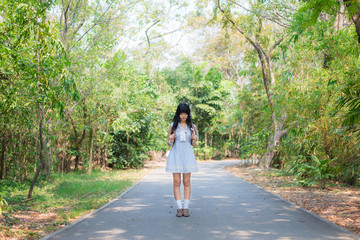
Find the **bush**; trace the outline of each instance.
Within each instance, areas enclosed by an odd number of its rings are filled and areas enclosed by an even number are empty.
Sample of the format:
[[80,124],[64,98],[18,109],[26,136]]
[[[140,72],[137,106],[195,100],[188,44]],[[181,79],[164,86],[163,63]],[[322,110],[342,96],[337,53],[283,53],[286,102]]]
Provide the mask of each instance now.
[[195,155],[198,160],[203,160],[212,159],[215,151],[215,150],[216,149],[209,146],[205,146],[203,147],[201,146],[205,144],[203,142],[199,142],[198,146],[195,147],[194,150]]
[[115,133],[112,133],[112,141],[110,145],[110,157],[108,163],[112,164],[113,168],[117,169],[138,168],[143,166],[145,158],[146,159],[150,157],[146,154],[148,153],[150,145],[149,140],[147,137],[148,129],[149,128],[145,127],[138,132],[128,133],[124,131],[119,131]]
[[8,205],[7,201],[4,199],[2,195],[0,195],[0,215],[2,215],[2,214],[6,209]]
[[303,186],[314,186],[319,184],[321,188],[325,188],[326,182],[335,176],[331,173],[332,169],[330,165],[335,159],[329,160],[331,159],[326,158],[322,160],[318,159],[315,155],[311,155],[311,163],[305,162],[301,162],[294,164],[290,170],[297,178],[297,183]]

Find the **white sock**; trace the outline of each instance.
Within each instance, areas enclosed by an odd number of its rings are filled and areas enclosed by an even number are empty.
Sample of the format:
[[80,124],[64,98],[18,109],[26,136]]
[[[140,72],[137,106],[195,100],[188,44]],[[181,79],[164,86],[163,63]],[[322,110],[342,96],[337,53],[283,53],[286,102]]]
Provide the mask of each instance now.
[[184,209],[188,209],[189,207],[190,200],[189,199],[185,199],[184,202]]
[[177,208],[178,209],[182,209],[182,205],[181,200],[176,200]]

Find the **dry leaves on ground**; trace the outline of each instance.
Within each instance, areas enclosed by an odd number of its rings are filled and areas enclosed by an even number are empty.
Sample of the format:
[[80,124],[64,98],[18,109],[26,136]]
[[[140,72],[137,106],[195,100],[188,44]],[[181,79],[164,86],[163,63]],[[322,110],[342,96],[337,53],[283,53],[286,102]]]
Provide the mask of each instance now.
[[316,188],[308,188],[296,186],[293,185],[294,178],[286,176],[274,176],[270,174],[269,170],[264,170],[254,166],[246,167],[239,165],[227,167],[227,170],[249,182],[257,185],[268,191],[276,194],[285,199],[326,219],[356,234],[360,235],[360,189],[355,187],[332,186],[324,189]]

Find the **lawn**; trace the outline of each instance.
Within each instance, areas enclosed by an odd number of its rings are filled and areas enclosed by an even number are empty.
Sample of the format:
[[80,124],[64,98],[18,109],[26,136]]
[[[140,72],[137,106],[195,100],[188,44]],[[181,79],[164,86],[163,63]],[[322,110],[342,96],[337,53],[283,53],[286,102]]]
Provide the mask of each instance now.
[[83,173],[54,174],[50,177],[44,177],[40,179],[34,189],[33,198],[28,200],[27,195],[29,187],[29,183],[19,183],[11,181],[0,181],[0,194],[4,196],[9,205],[0,220],[0,239],[38,239],[68,224],[97,209],[117,197],[124,191],[133,185],[149,172],[149,168],[137,169],[113,171],[98,171],[91,174]]

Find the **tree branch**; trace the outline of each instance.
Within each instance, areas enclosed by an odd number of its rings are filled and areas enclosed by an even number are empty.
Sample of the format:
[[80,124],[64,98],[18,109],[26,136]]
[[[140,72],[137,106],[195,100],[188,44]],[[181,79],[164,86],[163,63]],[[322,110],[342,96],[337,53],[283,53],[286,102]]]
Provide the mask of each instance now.
[[252,45],[253,45],[256,50],[257,48],[257,47],[255,43],[251,38],[247,36],[243,30],[237,27],[236,23],[226,15],[225,11],[221,8],[220,0],[218,0],[218,7],[219,9],[227,19],[227,20],[231,22],[234,28],[244,36],[251,44]]
[[177,29],[173,30],[173,31],[158,35],[154,37],[147,40],[145,40],[141,42],[138,44],[139,46],[146,42],[148,42],[148,40],[152,40],[165,36],[176,32],[180,30],[178,29]]
[[158,20],[155,22],[145,30],[145,32],[148,44],[148,48],[150,48],[150,44],[151,46],[150,41],[147,31],[148,33],[148,30],[150,30],[150,28],[154,26],[161,21],[159,20]]
[[[291,25],[281,22],[280,20],[276,19],[270,17],[265,15],[266,14],[261,14],[261,18],[262,17],[279,25],[285,28],[291,27],[289,26]],[[235,1],[231,0],[228,0],[231,2],[245,10],[256,15],[258,15],[255,12],[249,9],[248,9]],[[283,17],[284,19],[289,20],[287,19]]]
[[[237,31],[238,30],[251,44],[256,50],[258,54],[262,69],[263,80],[270,108],[274,115],[275,113],[273,109],[274,104],[273,103],[271,94],[269,88],[268,77],[267,79],[266,64],[264,58],[264,51],[260,44],[259,43],[254,41],[249,37],[247,36],[243,30],[239,29],[233,20],[227,16],[225,12],[221,7],[220,0],[218,0],[218,7],[223,14],[227,19],[229,21],[230,21]],[[276,116],[275,118],[273,117],[274,124],[276,124]]]
[[289,34],[290,33],[286,33],[283,37],[278,40],[270,49],[269,51],[269,55],[271,55],[273,50],[274,50],[274,48],[280,44]]
[[[76,42],[78,42],[87,34],[88,34],[88,32],[96,26],[100,20],[101,20],[111,7],[116,1],[116,0],[112,1],[111,3],[101,16],[99,18],[84,34],[78,39],[77,40]],[[76,44],[76,43],[70,48],[70,50],[74,48]]]
[[79,9],[81,5],[81,3],[82,2],[78,1],[74,9],[72,10],[73,12],[71,18],[72,16],[72,20],[70,24],[69,23],[70,28],[75,22],[75,21],[79,15],[81,11],[77,9]]

